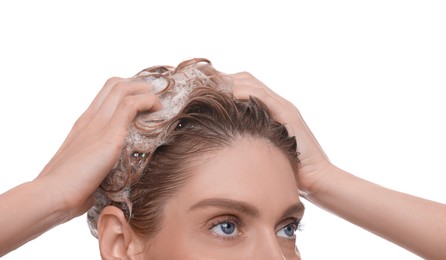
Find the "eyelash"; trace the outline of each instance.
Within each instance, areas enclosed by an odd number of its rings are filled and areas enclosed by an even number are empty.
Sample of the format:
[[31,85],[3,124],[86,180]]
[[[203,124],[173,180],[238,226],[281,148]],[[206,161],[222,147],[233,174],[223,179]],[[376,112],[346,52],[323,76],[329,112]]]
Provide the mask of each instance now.
[[[212,230],[211,229],[220,224],[227,223],[233,223],[239,231],[241,233],[243,233],[242,228],[244,227],[244,223],[238,217],[231,215],[227,215],[229,216],[222,216],[212,221],[208,228],[210,232]],[[303,225],[301,222],[302,219],[295,218],[291,218],[292,221],[285,225],[280,228],[282,229],[289,225],[293,225],[295,231],[303,231]],[[216,234],[213,235],[217,236],[219,239],[228,240],[233,240],[238,238],[238,236],[232,237],[221,236]]]
[[[227,223],[233,223],[239,231],[241,233],[244,226],[244,223],[238,217],[231,215],[226,215],[228,216],[223,216],[219,217],[211,222],[210,226],[208,228],[211,233],[211,229],[220,224]],[[214,235],[218,237],[219,239],[228,240],[232,240],[237,239],[238,236],[232,237],[221,236],[214,233]]]
[[291,222],[283,227],[290,225],[291,224],[295,226],[295,231],[303,231],[303,225],[301,221],[303,219],[292,218],[292,222]]
[[293,236],[288,238],[289,237],[281,237],[285,239],[294,241],[296,238],[296,231],[303,231],[303,226],[301,222],[302,219],[292,218],[291,218],[289,223],[281,227],[279,230],[283,230],[286,227],[292,225],[294,231],[294,235]]

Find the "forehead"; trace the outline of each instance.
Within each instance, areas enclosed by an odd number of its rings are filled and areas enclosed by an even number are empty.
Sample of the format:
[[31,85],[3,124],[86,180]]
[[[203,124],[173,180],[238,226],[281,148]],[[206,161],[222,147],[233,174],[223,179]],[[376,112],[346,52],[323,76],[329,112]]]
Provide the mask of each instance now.
[[182,191],[187,192],[189,200],[200,200],[212,197],[220,197],[237,200],[242,200],[255,205],[259,204],[271,209],[276,206],[281,208],[285,205],[293,204],[299,201],[296,182],[294,176],[294,171],[289,160],[281,151],[268,141],[256,138],[241,138],[232,145],[221,150],[212,157],[196,167],[192,173],[190,178]]

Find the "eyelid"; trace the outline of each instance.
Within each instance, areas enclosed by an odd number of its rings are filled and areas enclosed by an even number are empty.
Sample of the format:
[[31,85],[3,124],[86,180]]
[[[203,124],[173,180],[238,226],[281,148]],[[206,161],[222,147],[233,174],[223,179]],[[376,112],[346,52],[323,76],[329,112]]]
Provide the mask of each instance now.
[[[277,229],[276,234],[279,237],[277,238],[283,239],[287,241],[291,241],[294,243],[295,243],[296,237],[296,232],[298,231],[302,231],[301,218],[299,218],[291,217],[286,220],[282,221],[282,224],[278,226],[281,227]],[[292,225],[293,231],[293,235],[291,236],[288,235],[284,229],[290,226],[291,225]],[[285,235],[280,234],[283,232]],[[287,221],[288,219],[288,222],[284,222]]]
[[290,217],[280,222],[277,226],[278,226],[277,231],[278,231],[287,226],[291,224],[294,224],[296,227],[296,231],[303,231],[302,218]]
[[[243,228],[245,225],[239,217],[232,215],[222,215],[215,217],[208,221],[207,226],[207,228],[212,234],[220,239],[226,240],[237,239],[243,232]],[[219,235],[211,231],[211,229],[220,224],[227,223],[227,222],[234,223],[237,229],[240,234],[234,237],[224,236]]]
[[208,228],[211,228],[218,224],[224,223],[227,222],[232,222],[236,224],[238,228],[239,227],[244,227],[244,224],[239,217],[232,215],[219,215],[221,216],[217,216],[211,219],[210,222],[211,223]]

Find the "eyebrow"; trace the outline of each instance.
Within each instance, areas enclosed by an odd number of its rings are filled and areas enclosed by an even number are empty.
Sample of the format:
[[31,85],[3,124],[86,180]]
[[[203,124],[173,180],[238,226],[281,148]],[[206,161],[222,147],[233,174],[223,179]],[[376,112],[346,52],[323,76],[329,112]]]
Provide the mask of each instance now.
[[[240,201],[223,198],[211,198],[200,201],[189,208],[189,212],[190,211],[201,208],[211,207],[215,207],[223,209],[229,209],[234,210],[246,215],[256,218],[259,216],[259,210],[254,206],[248,203]],[[301,201],[297,203],[292,205],[283,212],[282,218],[303,212],[305,208]]]
[[303,203],[299,201],[299,202],[296,203],[292,205],[284,211],[281,218],[279,219],[283,219],[290,216],[299,215],[303,214],[304,210],[305,212],[305,207]]

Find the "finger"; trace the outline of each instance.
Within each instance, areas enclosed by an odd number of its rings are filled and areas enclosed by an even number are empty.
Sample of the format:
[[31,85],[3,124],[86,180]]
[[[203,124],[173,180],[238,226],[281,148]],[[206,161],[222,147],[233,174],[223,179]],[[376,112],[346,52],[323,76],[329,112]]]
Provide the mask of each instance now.
[[285,125],[290,135],[295,135],[296,131],[294,125],[296,124],[292,119],[299,116],[298,110],[288,101],[280,96],[270,89],[264,84],[255,78],[249,73],[244,72],[235,75],[233,90],[234,96],[238,99],[244,100],[248,100],[251,96],[259,99],[268,107],[272,114],[273,119]]
[[85,126],[93,117],[99,109],[110,91],[118,82],[124,81],[127,79],[117,77],[113,77],[109,79],[108,79],[102,88],[99,92],[86,110],[80,117],[76,122],[76,127],[80,130],[82,130]]
[[116,77],[112,77],[107,80],[103,87],[92,102],[88,108],[86,112],[92,113],[92,114],[96,113],[102,104],[104,100],[113,87],[119,82],[123,82],[127,80],[124,78]]
[[122,138],[122,142],[126,135],[128,127],[135,118],[138,112],[144,112],[148,111],[153,112],[162,109],[162,105],[159,99],[155,94],[151,93],[147,93],[139,95],[131,96],[127,96],[120,104],[106,126],[106,127],[112,135],[112,139],[114,135],[119,137],[116,138]]
[[123,100],[127,98],[128,96],[146,94],[151,93],[151,85],[147,82],[131,80],[127,80],[125,81],[120,81],[115,84],[109,92],[103,101],[102,104],[94,116],[93,120],[92,120],[96,127],[101,128],[110,120],[116,110]]
[[97,129],[94,125],[90,124],[69,143],[67,141],[66,145],[71,149],[59,149],[56,157],[55,155],[42,172],[40,176],[43,176],[53,168],[63,161],[71,153],[73,149],[83,149],[88,145],[99,140],[104,140],[100,137],[107,137],[107,141],[101,145],[102,147],[106,146],[110,147],[109,152],[112,150],[119,152],[124,142],[128,126],[134,119],[138,112],[151,111],[156,111],[161,109],[162,107],[160,100],[155,94],[149,93],[133,96],[127,96],[118,107],[107,125],[101,129]]
[[87,127],[95,129],[101,129],[106,125],[121,102],[126,96],[137,95],[151,92],[151,86],[149,83],[141,81],[137,81],[130,79],[124,79],[112,78],[106,85],[102,94],[98,96],[97,102],[95,102],[87,112],[76,123],[75,127],[70,134],[68,140],[64,146],[68,145],[75,137]]
[[95,126],[90,128],[101,129],[108,121],[118,105],[119,102],[127,95],[137,95],[141,93],[149,93],[151,89],[150,84],[140,81],[135,81],[133,80],[114,77],[114,78],[109,79],[90,105],[89,107],[76,122],[64,142],[53,157],[53,159],[47,164],[42,172],[43,174],[51,169],[58,160],[57,159],[64,149],[71,144],[86,127],[92,124]]
[[271,92],[264,88],[255,88],[243,86],[234,86],[233,91],[234,96],[238,99],[244,100],[248,100],[250,96],[256,97],[266,104],[270,110],[274,113],[278,113],[283,112],[280,110],[288,109],[290,105],[287,101],[275,93]]
[[57,156],[60,152],[62,150],[81,132],[92,119],[94,115],[95,115],[110,91],[118,82],[126,80],[118,77],[113,77],[108,79],[100,91],[96,96],[84,113],[78,118],[64,142],[54,156]]
[[[271,96],[281,103],[285,103],[286,100],[266,86],[265,84],[247,72],[239,72],[241,73],[233,74],[232,79],[233,77],[233,90],[237,93],[243,93],[241,94],[247,93],[244,91],[238,92],[240,88],[241,89],[248,89],[252,91],[259,91],[255,93],[258,93],[257,97],[261,98],[260,94],[262,94],[262,96],[267,94]],[[244,98],[244,99],[248,98],[246,95],[242,97],[239,98]]]
[[263,99],[269,95],[277,102],[287,107],[294,106],[287,100],[269,88],[262,82],[249,73],[247,72],[239,72],[241,73],[232,74],[233,82],[234,83],[233,90],[235,95],[239,96],[239,99],[249,99],[249,93],[253,93],[257,98]]
[[272,90],[262,82],[252,75],[251,73],[247,72],[238,72],[240,73],[230,74],[229,75],[234,81],[234,85],[239,85],[246,86],[254,88],[264,88],[268,90],[268,92]]

